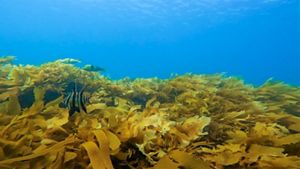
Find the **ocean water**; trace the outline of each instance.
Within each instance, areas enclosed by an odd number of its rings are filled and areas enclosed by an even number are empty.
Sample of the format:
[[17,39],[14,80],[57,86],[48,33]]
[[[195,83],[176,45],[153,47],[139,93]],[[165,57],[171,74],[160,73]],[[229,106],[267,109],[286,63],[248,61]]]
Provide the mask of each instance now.
[[167,78],[174,74],[194,73],[198,74],[207,73],[225,73],[229,76],[237,76],[243,78],[246,82],[260,85],[269,78],[296,85],[300,84],[300,69],[299,0],[176,0],[172,1],[164,0],[31,0],[22,1],[14,0],[0,0],[0,56],[12,55],[17,56],[16,64],[33,64],[37,65],[63,58],[69,57],[81,60],[82,64],[91,64],[105,68],[104,74],[113,79],[118,79],[129,76],[133,78],[140,77],[154,77]]
[[300,69],[299,0],[90,0],[0,0],[0,169],[171,169],[299,169],[300,163]]

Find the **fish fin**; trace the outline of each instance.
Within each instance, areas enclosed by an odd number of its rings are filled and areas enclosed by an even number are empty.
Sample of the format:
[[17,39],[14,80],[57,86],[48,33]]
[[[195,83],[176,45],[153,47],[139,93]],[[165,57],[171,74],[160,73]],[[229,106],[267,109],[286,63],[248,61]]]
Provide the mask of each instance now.
[[80,108],[79,107],[75,107],[75,112],[79,112],[78,113],[80,112]]
[[87,113],[87,110],[85,106],[83,104],[82,109],[85,113]]
[[72,117],[75,112],[75,110],[74,109],[70,109],[69,112],[69,116]]

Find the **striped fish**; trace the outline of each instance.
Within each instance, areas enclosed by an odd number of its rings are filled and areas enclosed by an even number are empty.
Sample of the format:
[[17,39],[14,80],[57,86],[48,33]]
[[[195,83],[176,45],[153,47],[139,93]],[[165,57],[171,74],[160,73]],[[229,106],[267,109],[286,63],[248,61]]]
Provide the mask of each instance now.
[[88,99],[85,94],[84,96],[84,91],[85,87],[83,87],[78,93],[77,89],[77,86],[75,82],[72,92],[70,92],[64,100],[63,103],[68,107],[69,111],[69,115],[71,116],[76,112],[80,112],[80,110],[83,110],[86,114],[87,112],[87,110],[85,106],[88,102]]

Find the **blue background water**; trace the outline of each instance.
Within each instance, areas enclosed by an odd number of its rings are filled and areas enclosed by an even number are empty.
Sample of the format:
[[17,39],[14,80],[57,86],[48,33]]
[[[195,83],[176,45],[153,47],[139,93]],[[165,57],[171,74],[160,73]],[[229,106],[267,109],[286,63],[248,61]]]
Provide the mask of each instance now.
[[293,84],[300,85],[300,69],[299,0],[293,0],[144,0],[0,0],[0,55],[14,55],[18,58],[17,63],[28,64],[40,64],[60,58],[69,57],[80,59],[86,64],[91,63],[106,68],[106,74],[114,79],[121,78],[125,76],[136,77],[150,77],[155,76],[163,78],[168,78],[172,72],[182,74],[187,72],[200,73],[212,73],[225,72],[229,75],[239,76],[251,83],[260,84],[270,77]]

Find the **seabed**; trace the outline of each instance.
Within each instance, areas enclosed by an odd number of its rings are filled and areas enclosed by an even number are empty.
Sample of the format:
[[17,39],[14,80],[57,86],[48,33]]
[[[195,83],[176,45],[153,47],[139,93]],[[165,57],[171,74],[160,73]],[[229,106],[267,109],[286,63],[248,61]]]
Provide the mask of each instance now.
[[[242,169],[246,168],[253,169],[259,168],[270,169],[300,169],[300,88],[283,83],[270,80],[258,87],[244,83],[241,79],[233,77],[227,77],[221,74],[207,75],[188,74],[167,79],[149,78],[111,80],[97,72],[87,71],[76,66],[69,60],[61,60],[43,64],[39,66],[25,66],[12,64],[13,57],[2,57],[0,61],[0,168],[6,169],[40,169],[44,168],[55,169],[113,169]],[[86,105],[88,113],[80,112],[70,117],[68,108],[62,104],[63,100],[73,83],[86,87],[85,93],[90,96],[90,103]]]

